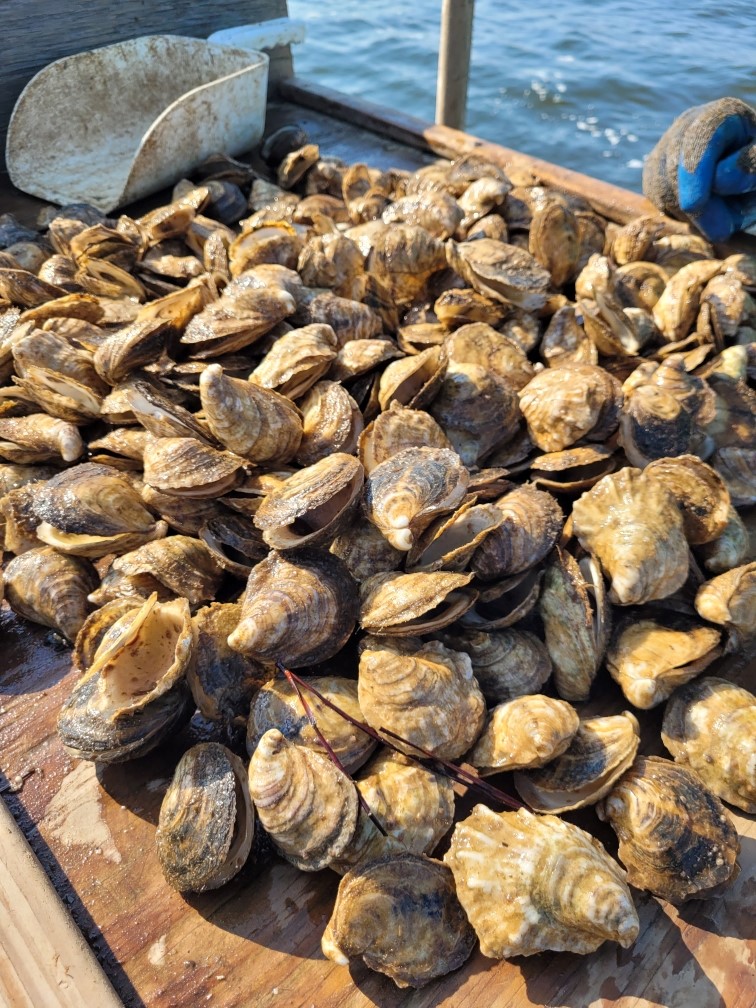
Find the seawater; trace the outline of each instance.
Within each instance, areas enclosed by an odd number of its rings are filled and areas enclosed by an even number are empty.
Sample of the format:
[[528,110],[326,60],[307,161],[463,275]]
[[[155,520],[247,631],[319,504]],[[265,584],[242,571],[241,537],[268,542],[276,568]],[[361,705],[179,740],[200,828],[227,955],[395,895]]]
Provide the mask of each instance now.
[[[481,137],[639,192],[643,160],[672,120],[686,108],[729,95],[756,105],[756,10],[751,1],[718,3],[686,0],[674,5],[670,0],[563,0],[559,2],[476,0],[466,130]],[[363,0],[320,2],[289,0],[289,16],[306,22],[307,40],[294,48],[295,72],[325,85],[432,121],[434,117],[441,0],[415,0],[411,3]]]

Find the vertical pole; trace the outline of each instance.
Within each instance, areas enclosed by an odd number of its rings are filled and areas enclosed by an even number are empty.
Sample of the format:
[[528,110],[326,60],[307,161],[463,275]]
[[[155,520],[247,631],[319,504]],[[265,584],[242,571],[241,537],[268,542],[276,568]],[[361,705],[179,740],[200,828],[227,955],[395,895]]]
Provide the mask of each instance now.
[[436,101],[436,123],[458,129],[464,128],[465,119],[474,8],[474,0],[443,0],[438,69]]

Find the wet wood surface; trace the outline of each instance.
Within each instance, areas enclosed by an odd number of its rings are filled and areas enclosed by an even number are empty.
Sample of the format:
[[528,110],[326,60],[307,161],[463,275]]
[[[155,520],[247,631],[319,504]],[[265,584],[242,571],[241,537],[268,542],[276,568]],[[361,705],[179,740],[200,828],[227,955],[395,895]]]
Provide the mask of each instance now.
[[[678,909],[634,890],[642,928],[636,944],[626,951],[609,942],[591,956],[549,953],[497,963],[476,952],[464,968],[416,992],[401,992],[387,979],[356,963],[348,970],[323,958],[319,942],[331,910],[338,880],[330,870],[308,875],[270,855],[261,855],[227,886],[209,894],[181,896],[164,884],[155,852],[154,833],[162,797],[179,756],[193,742],[209,737],[208,725],[196,721],[156,752],[123,765],[99,766],[67,756],[54,733],[57,713],[73,684],[68,648],[52,633],[19,620],[6,609],[0,614],[4,670],[0,675],[0,784],[6,802],[127,1008],[172,1008],[209,1004],[218,1008],[365,1008],[369,1006],[522,1008],[539,1005],[581,1007],[604,1005],[616,1008],[752,1008],[756,989],[754,915],[756,891],[756,822],[753,817],[732,813],[741,837],[740,876],[722,899],[692,901]],[[573,818],[611,845],[611,835],[589,809]],[[653,713],[654,733],[661,714]]]

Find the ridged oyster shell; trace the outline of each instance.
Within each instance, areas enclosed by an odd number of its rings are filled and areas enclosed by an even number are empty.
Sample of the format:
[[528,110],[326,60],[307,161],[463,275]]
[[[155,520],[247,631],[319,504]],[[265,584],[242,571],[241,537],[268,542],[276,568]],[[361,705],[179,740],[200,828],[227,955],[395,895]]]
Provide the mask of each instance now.
[[518,793],[534,811],[560,813],[595,803],[609,791],[616,780],[633,763],[640,741],[640,731],[637,719],[628,711],[619,715],[605,716],[583,720],[564,753],[541,769],[516,772],[514,780]]
[[472,574],[458,574],[439,571],[430,573],[421,572],[408,574],[389,572],[373,575],[360,585],[360,622],[363,629],[371,633],[394,636],[404,636],[419,633],[430,633],[454,622],[473,605],[477,593],[466,588],[472,578]]
[[9,560],[3,574],[5,596],[12,609],[32,621],[55,629],[71,641],[75,640],[92,607],[88,601],[88,596],[98,583],[95,568],[87,560],[63,555],[49,546],[29,550]]
[[675,692],[667,703],[662,726],[662,741],[677,763],[689,767],[696,772],[708,788],[721,798],[751,814],[756,813],[756,697],[746,690],[721,678],[707,676],[690,682]]
[[469,655],[475,677],[489,705],[493,706],[504,703],[516,697],[539,692],[549,678],[552,668],[548,652],[539,638],[533,633],[516,629],[495,630],[490,632],[468,629],[457,628],[440,634],[443,643],[456,651],[462,651]]
[[[324,756],[328,753],[310,722],[294,687],[287,679],[277,678],[263,685],[256,694],[250,708],[247,731],[247,749],[251,755],[265,732],[272,728],[278,729],[290,742],[310,748]],[[362,765],[376,746],[376,742],[326,705],[311,690],[303,689],[302,694],[315,719],[319,731],[325,738],[347,773],[352,773]],[[327,699],[358,721],[364,720],[358,701],[357,681],[335,676],[317,676],[304,679]]]
[[616,941],[626,949],[638,936],[639,922],[623,871],[590,834],[554,816],[536,816],[524,809],[497,814],[483,805],[477,805],[469,817],[455,826],[450,849],[444,858],[454,874],[458,897],[479,938],[483,955],[495,958],[534,954],[548,949],[586,954],[594,951],[606,940]]
[[559,505],[552,495],[529,486],[518,487],[497,500],[496,506],[502,516],[502,522],[482,541],[471,562],[471,569],[481,580],[494,581],[525,571],[539,563],[554,546],[562,530],[563,514]]
[[619,858],[627,870],[629,883],[674,903],[716,895],[735,878],[739,870],[736,860],[740,847],[736,830],[723,805],[703,784],[695,773],[668,760],[657,757],[640,757],[604,800],[597,812],[609,822],[619,838]]
[[[367,722],[377,730],[388,729],[406,740],[447,759],[455,759],[467,751],[480,733],[485,720],[485,701],[473,677],[471,664],[467,655],[452,651],[439,642],[429,642],[417,647],[397,646],[372,639],[360,656],[358,687],[359,703]],[[417,752],[412,746],[397,742],[398,747],[409,754]]]
[[530,435],[535,444],[545,452],[561,451],[585,437],[592,441],[602,441],[617,428],[622,400],[622,391],[618,382],[606,371],[592,364],[572,364],[540,371],[520,392],[520,407],[527,423]]
[[156,834],[157,855],[164,876],[171,887],[181,892],[201,892],[224,885],[242,868],[250,852],[254,828],[254,811],[249,795],[246,770],[241,760],[225,747],[217,743],[209,742],[195,745],[186,752],[179,762],[162,802]]
[[566,702],[543,695],[534,694],[516,698],[495,707],[489,712],[484,730],[466,758],[478,771],[482,777],[505,771],[540,767],[561,755],[568,747],[579,726],[578,713]]
[[454,882],[450,872],[441,862],[410,853],[397,853],[361,864],[346,875],[340,883],[335,907],[322,939],[322,950],[326,957],[341,965],[348,965],[351,957],[360,956],[370,968],[390,976],[398,987],[420,987],[462,965],[470,955],[475,938],[454,891]]
[[357,792],[353,782],[328,759],[310,749],[288,742],[278,729],[270,729],[261,738],[251,758],[249,769],[249,790],[260,822],[272,840],[277,851],[303,871],[319,871],[340,855],[353,836],[357,821],[358,805]]

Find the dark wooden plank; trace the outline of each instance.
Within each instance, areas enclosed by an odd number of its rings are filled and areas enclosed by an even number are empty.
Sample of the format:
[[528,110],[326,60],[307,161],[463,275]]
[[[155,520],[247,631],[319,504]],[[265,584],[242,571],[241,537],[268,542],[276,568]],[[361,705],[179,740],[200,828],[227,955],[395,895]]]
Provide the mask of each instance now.
[[[286,0],[212,0],[202,3],[179,3],[174,0],[123,0],[98,4],[95,11],[89,0],[39,0],[31,6],[27,0],[4,0],[2,7],[3,54],[0,63],[0,170],[4,167],[7,126],[14,104],[28,81],[47,64],[63,57],[139,36],[153,34],[168,34],[204,38],[217,30],[288,15]],[[272,52],[271,77],[291,70],[289,47],[280,47]]]

